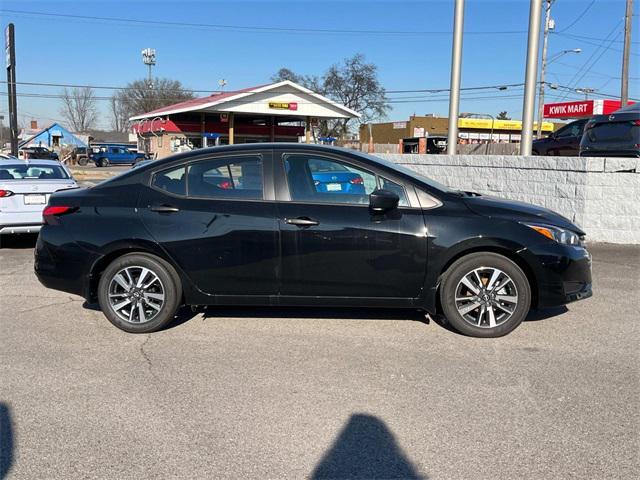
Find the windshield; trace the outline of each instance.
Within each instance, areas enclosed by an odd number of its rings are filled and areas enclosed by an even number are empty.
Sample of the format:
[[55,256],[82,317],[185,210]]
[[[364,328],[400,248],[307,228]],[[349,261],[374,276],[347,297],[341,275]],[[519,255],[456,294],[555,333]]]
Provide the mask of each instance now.
[[67,172],[61,166],[51,165],[47,165],[28,163],[30,164],[4,164],[0,165],[0,180],[56,180],[69,179]]
[[361,153],[359,154],[375,161],[407,175],[414,179],[440,191],[451,193],[458,193],[458,192],[434,180],[424,176],[415,171],[404,166],[378,157]]

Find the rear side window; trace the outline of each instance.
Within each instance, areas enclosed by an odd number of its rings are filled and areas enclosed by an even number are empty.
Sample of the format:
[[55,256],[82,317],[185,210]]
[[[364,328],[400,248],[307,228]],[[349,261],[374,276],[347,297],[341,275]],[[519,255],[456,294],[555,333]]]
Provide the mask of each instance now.
[[173,169],[163,171],[155,174],[152,183],[153,186],[159,189],[175,195],[186,195],[186,166],[181,166]]
[[254,156],[223,158],[196,162],[188,166],[188,196],[193,197],[219,199],[235,199],[258,200],[263,199],[263,166],[261,158]]

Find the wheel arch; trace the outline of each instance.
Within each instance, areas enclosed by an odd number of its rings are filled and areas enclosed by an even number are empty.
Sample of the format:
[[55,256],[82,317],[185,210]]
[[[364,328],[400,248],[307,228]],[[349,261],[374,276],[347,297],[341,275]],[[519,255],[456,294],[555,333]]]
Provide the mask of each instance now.
[[106,249],[104,254],[97,259],[90,268],[88,286],[84,296],[89,302],[93,302],[97,301],[97,295],[98,285],[103,272],[114,260],[128,254],[141,253],[151,255],[161,259],[170,265],[175,271],[180,279],[182,286],[183,296],[182,301],[184,302],[186,288],[191,285],[182,271],[166,254],[151,242],[139,241],[140,242],[117,243],[110,246]]
[[442,308],[440,304],[440,289],[442,277],[447,270],[458,260],[471,254],[478,253],[494,253],[505,257],[514,262],[517,266],[521,268],[529,282],[531,293],[531,307],[537,306],[539,297],[538,286],[538,278],[532,265],[520,254],[515,250],[505,246],[494,244],[468,246],[458,250],[449,257],[437,273],[437,282],[435,288],[431,290],[432,292],[431,298],[426,299],[428,307],[436,313],[442,313]]

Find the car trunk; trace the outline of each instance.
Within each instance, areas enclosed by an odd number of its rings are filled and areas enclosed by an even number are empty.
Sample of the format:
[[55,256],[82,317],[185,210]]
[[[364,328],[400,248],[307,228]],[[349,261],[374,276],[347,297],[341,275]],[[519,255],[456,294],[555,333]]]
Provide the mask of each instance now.
[[0,190],[8,190],[14,194],[4,197],[0,197],[0,213],[27,214],[31,212],[41,212],[49,200],[50,195],[57,191],[76,187],[76,184],[71,180],[66,179],[62,180],[57,180],[37,181],[39,182],[20,180],[0,181]]

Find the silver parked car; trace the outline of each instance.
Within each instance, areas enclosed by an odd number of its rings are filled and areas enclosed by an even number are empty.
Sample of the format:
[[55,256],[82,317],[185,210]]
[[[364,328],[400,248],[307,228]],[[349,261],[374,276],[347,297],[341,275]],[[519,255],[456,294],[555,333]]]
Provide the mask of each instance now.
[[27,233],[34,233],[40,230],[42,222],[42,213],[49,200],[50,195],[54,192],[78,187],[69,170],[57,161],[51,160],[21,160],[14,158],[0,158],[0,234]]

